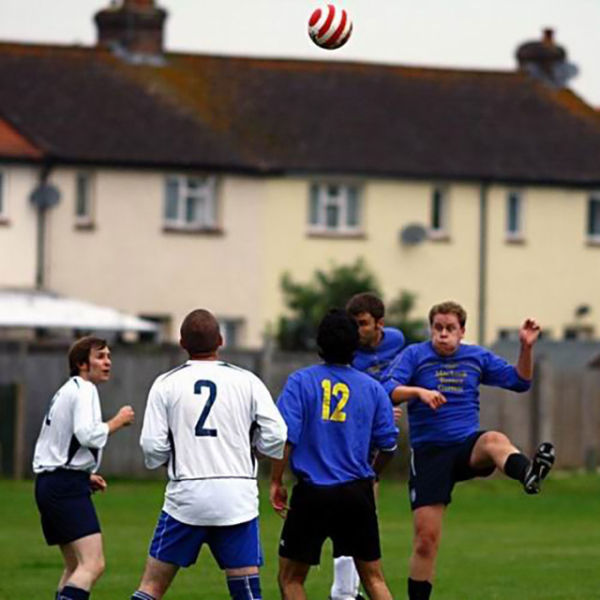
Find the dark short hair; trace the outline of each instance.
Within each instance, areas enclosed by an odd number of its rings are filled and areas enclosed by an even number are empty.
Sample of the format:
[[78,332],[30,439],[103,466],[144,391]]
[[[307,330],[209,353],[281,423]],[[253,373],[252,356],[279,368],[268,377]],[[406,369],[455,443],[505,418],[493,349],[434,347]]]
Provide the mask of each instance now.
[[194,355],[209,354],[215,352],[222,343],[222,339],[218,322],[214,316],[208,310],[202,309],[197,309],[190,312],[183,321],[180,329],[181,345],[190,355]]
[[318,326],[317,339],[317,343],[319,350],[319,355],[326,363],[347,364],[351,363],[359,344],[359,338],[358,327],[354,319],[349,316],[343,309],[331,309],[323,318]]
[[85,364],[89,365],[89,360],[91,349],[103,349],[108,345],[105,339],[93,336],[86,336],[75,341],[71,346],[68,353],[69,370],[71,376],[77,376],[80,372],[80,365]]
[[453,314],[457,316],[460,326],[464,329],[466,322],[467,314],[464,308],[459,304],[453,301],[446,301],[435,305],[430,309],[429,316],[429,324],[432,325],[434,318],[437,314]]
[[383,302],[376,294],[369,292],[354,294],[346,304],[346,310],[351,316],[355,317],[362,313],[369,313],[375,320],[379,320],[383,318],[385,313],[385,307]]

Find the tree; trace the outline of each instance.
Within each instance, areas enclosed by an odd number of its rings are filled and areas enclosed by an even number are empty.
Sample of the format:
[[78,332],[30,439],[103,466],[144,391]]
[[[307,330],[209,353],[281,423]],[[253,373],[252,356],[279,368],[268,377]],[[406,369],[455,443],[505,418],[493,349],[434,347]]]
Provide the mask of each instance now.
[[386,325],[400,329],[404,334],[407,344],[423,340],[427,338],[427,321],[424,319],[415,319],[410,317],[410,313],[414,310],[417,295],[406,290],[401,290],[397,298],[391,302],[387,307],[385,321]]
[[[354,294],[368,291],[382,296],[378,281],[362,259],[358,259],[354,264],[338,266],[334,265],[327,271],[319,269],[314,273],[310,281],[304,284],[294,281],[289,273],[282,275],[281,286],[289,316],[281,316],[278,323],[277,338],[279,347],[284,350],[313,350],[317,347],[315,338],[317,326],[327,310],[334,307],[343,308]],[[385,319],[386,325],[398,328],[403,332],[408,344],[427,338],[427,324],[425,320],[411,318],[410,314],[414,309],[416,301],[416,294],[402,289],[396,298],[388,304]]]
[[279,320],[277,336],[279,347],[285,350],[314,350],[316,346],[315,334],[318,324],[328,309],[335,307],[343,308],[350,297],[357,293],[368,291],[381,295],[379,285],[376,278],[368,268],[363,260],[359,258],[354,264],[338,266],[334,265],[329,271],[318,269],[307,284],[296,283],[288,272],[282,276],[281,285],[286,306],[290,312],[290,316],[282,316]]

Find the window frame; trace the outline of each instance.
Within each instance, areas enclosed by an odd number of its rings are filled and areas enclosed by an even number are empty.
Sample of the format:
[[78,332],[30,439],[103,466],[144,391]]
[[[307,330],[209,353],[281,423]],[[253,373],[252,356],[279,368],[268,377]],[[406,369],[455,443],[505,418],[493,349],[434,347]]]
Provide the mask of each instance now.
[[[75,226],[82,229],[91,228],[94,224],[95,200],[95,178],[93,172],[82,170],[75,173],[74,213],[75,222]],[[79,214],[80,198],[80,181],[84,181],[84,187],[85,197],[84,202],[86,206],[85,214]]]
[[[333,180],[311,181],[309,188],[307,224],[308,234],[322,236],[345,237],[362,236],[364,232],[363,222],[363,191],[361,185],[353,182]],[[337,212],[336,224],[333,226],[328,223],[328,211],[330,207],[335,208]],[[333,187],[337,188],[337,193],[334,195],[330,193]],[[355,224],[350,223],[352,213],[353,211]],[[353,200],[355,205],[353,210],[349,205]]]
[[[445,184],[438,184],[431,187],[429,210],[429,218],[428,235],[430,239],[437,240],[448,240],[450,235],[449,224],[449,215],[450,193],[449,186]],[[437,225],[434,221],[438,221]]]
[[[162,218],[163,226],[166,230],[194,232],[214,232],[219,231],[219,205],[218,200],[217,179],[216,175],[205,175],[197,174],[193,175],[175,174],[170,174],[165,177],[164,184],[163,209]],[[188,213],[190,206],[188,202],[191,197],[197,201],[203,200],[201,217],[194,220],[188,219]],[[172,219],[169,215],[171,201],[169,187],[173,182],[177,185],[176,210],[176,217]],[[195,181],[202,182],[194,189],[190,184]],[[198,203],[194,209],[193,211],[198,212]]]
[[[506,194],[505,201],[505,238],[507,242],[520,242],[524,241],[524,195],[521,189],[509,189]],[[511,201],[516,199],[516,230],[511,230],[512,212]]]
[[219,316],[218,319],[223,340],[223,348],[234,350],[242,348],[245,332],[245,319],[242,317],[225,317]]
[[[600,191],[596,191],[588,194],[586,205],[586,224],[585,222],[586,238],[589,244],[600,245]],[[596,228],[592,227],[595,223]],[[594,216],[596,221],[594,222]],[[593,229],[597,229],[594,232]],[[594,211],[594,206],[596,207]]]

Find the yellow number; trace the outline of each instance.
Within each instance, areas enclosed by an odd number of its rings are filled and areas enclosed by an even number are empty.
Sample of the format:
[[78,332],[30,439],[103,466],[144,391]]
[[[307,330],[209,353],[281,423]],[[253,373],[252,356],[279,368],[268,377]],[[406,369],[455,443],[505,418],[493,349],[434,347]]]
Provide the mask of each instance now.
[[[323,390],[322,413],[322,419],[337,422],[345,422],[347,414],[343,412],[343,410],[349,399],[350,392],[348,386],[343,383],[337,383],[332,387],[332,382],[325,378],[321,383]],[[332,394],[337,400],[337,404],[332,415],[331,412],[331,398]]]

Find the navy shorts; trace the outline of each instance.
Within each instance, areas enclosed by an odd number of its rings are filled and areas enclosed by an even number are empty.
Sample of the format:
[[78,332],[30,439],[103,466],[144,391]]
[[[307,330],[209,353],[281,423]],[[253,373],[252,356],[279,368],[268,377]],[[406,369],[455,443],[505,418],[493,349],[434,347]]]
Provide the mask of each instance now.
[[55,471],[38,474],[35,481],[35,498],[40,513],[43,532],[48,545],[65,544],[101,531],[95,509],[91,499],[90,476],[89,472],[61,469]]
[[411,450],[411,464],[409,484],[409,496],[412,510],[424,506],[440,504],[448,505],[451,501],[452,490],[456,482],[464,481],[478,477],[486,477],[493,473],[495,467],[477,470],[470,467],[469,462],[473,448],[479,437],[486,431],[480,431],[473,434],[463,441],[455,444],[447,445],[441,445],[427,444]]
[[184,567],[195,563],[203,544],[207,544],[221,569],[229,569],[263,565],[263,557],[260,543],[258,518],[239,524],[228,526],[199,526],[184,524],[163,511],[161,511],[149,552],[150,556],[158,560]]
[[322,547],[326,538],[333,540],[333,557],[350,556],[365,561],[375,561],[381,557],[378,523],[373,488],[373,483],[371,479],[354,481],[338,485],[326,486],[316,486],[301,481],[294,486],[290,502],[290,508],[284,523],[279,546],[279,556],[310,565],[319,565]]

